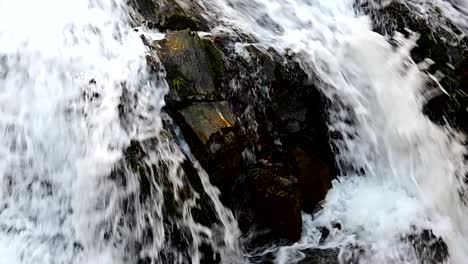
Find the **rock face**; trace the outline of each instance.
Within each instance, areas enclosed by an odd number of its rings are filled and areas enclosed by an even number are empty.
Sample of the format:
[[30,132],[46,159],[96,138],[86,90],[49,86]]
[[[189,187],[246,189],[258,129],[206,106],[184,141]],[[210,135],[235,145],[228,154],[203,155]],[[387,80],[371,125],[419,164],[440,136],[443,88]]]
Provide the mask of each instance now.
[[[279,54],[272,50],[265,50],[250,44],[244,47],[246,56],[233,52],[237,38],[249,38],[245,36],[217,35],[209,39],[200,37],[194,30],[207,30],[203,20],[192,14],[172,0],[155,1],[149,0],[132,0],[146,25],[166,32],[165,39],[151,43],[145,38],[145,43],[158,58],[148,57],[148,61],[155,71],[161,71],[159,60],[164,68],[170,89],[166,99],[167,105],[165,109],[181,132],[192,153],[209,175],[211,182],[220,189],[222,202],[233,210],[238,217],[241,230],[247,234],[253,231],[260,231],[260,235],[247,244],[254,247],[277,241],[288,243],[297,241],[301,237],[302,227],[301,210],[312,212],[325,197],[335,173],[335,164],[329,141],[325,115],[326,102],[313,84],[313,79],[305,73],[292,54]],[[202,196],[198,201],[201,210],[195,210],[191,213],[207,226],[213,221],[210,205]],[[188,161],[184,168],[190,183],[198,193],[201,187],[195,172],[191,174],[191,167]],[[168,209],[176,210],[177,205],[167,199]]]
[[196,17],[194,14],[190,14],[184,9],[174,0],[131,0],[130,4],[138,11],[137,16],[137,21],[143,22],[150,27],[155,27],[161,30],[180,30],[189,29],[195,31],[199,30],[206,31],[208,30],[206,24],[200,17]]
[[[197,34],[187,30],[181,31],[171,32],[167,34],[165,39],[153,45],[159,45],[158,54],[167,71],[167,79],[171,88],[169,99],[176,101],[207,101],[219,99],[219,91],[215,86],[216,77],[214,68],[218,69],[222,68],[222,61],[216,60],[215,56],[219,56],[211,46],[205,47],[205,42],[200,39]],[[210,54],[206,50],[211,52]]]
[[[247,58],[231,52],[233,43],[229,37],[216,39],[216,43],[200,37],[195,33],[187,29],[168,32],[164,40],[146,44],[158,55],[167,73],[166,79],[170,87],[170,91],[166,98],[168,112],[180,129],[192,152],[210,176],[210,181],[220,189],[223,203],[236,211],[242,231],[246,233],[255,230],[262,233],[253,243],[268,243],[273,240],[293,242],[300,238],[302,229],[301,210],[312,212],[331,186],[334,173],[334,159],[329,143],[324,113],[325,103],[309,77],[291,55],[284,57],[271,50],[265,51],[251,45],[246,47]],[[154,66],[156,60],[150,58],[149,62]]]
[[[226,101],[220,102],[207,102],[197,103],[185,108],[180,111],[186,122],[195,133],[198,139],[205,145],[213,135],[223,130],[221,129],[228,129],[234,127],[236,123],[235,117],[231,111]],[[216,149],[217,145],[210,146],[210,151],[214,153],[219,149]]]
[[296,181],[289,176],[284,168],[278,167],[268,167],[260,166],[251,170],[248,176],[249,193],[251,196],[252,207],[256,221],[262,228],[266,228],[271,230],[273,236],[287,239],[291,241],[295,241],[299,239],[301,235],[302,229],[301,208],[298,189]]

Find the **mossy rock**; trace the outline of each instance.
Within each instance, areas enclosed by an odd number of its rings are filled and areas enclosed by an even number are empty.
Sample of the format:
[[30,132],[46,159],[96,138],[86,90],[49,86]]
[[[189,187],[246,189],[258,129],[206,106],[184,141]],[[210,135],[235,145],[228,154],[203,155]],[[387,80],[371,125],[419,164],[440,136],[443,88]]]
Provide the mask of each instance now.
[[221,84],[223,76],[225,72],[225,67],[222,53],[220,51],[213,43],[211,40],[207,39],[202,39],[203,44],[206,56],[207,56],[209,64],[209,68],[211,76],[216,88],[220,89]]
[[164,40],[158,42],[161,48],[157,50],[160,58],[167,71],[167,79],[171,88],[172,88],[168,98],[168,103],[177,102],[204,101],[213,101],[222,99],[221,93],[219,89],[221,80],[221,76],[224,69],[222,57],[219,51],[212,45],[210,41],[202,40],[197,34],[187,30],[179,31],[169,32]]

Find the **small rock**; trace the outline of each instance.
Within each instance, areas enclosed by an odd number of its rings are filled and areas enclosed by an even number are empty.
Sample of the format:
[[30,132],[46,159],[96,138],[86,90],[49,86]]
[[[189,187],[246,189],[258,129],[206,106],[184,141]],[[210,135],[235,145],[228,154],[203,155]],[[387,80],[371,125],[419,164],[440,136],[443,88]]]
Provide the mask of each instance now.
[[338,264],[339,262],[338,258],[339,250],[337,249],[322,249],[312,248],[310,249],[306,249],[301,252],[305,254],[305,258],[298,262],[298,264]]
[[206,41],[202,41],[198,35],[188,30],[183,31],[169,32],[164,40],[155,43],[152,45],[159,45],[158,54],[167,72],[167,80],[171,89],[168,99],[171,101],[212,101],[220,98],[220,93],[215,84],[215,71],[222,67],[222,58],[219,57],[213,58],[214,54],[217,50],[212,46],[206,48]]
[[186,122],[195,133],[200,141],[205,145],[214,134],[221,131],[224,128],[232,128],[236,123],[235,117],[228,106],[227,102],[224,101],[220,102],[206,102],[196,103],[188,107],[181,110],[180,111]]

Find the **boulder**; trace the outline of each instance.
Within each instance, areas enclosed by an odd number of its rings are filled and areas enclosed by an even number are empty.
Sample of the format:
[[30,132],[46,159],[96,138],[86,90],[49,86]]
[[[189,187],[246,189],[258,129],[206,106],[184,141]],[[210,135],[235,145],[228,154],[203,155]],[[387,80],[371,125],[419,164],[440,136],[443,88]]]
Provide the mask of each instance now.
[[[329,141],[326,123],[325,101],[313,83],[313,78],[302,69],[293,54],[281,55],[272,50],[263,50],[252,45],[244,47],[250,57],[240,57],[232,52],[229,41],[201,39],[198,35],[188,30],[167,32],[165,40],[148,44],[158,55],[167,72],[167,80],[171,89],[167,98],[167,110],[181,130],[184,138],[194,155],[209,174],[211,182],[220,189],[222,202],[237,212],[241,229],[247,233],[254,224],[257,230],[266,231],[251,243],[259,245],[279,240],[288,243],[297,241],[301,235],[302,228],[301,209],[311,212],[325,196],[334,175],[334,160]],[[248,163],[243,155],[248,145],[251,153]],[[204,214],[202,209],[193,215],[200,216]],[[237,89],[232,89],[232,83],[237,83]]]
[[205,21],[200,17],[186,11],[188,10],[183,8],[174,0],[131,0],[130,3],[138,12],[139,17],[136,18],[141,22],[143,22],[150,27],[155,27],[162,31],[171,30],[182,30],[189,29],[195,31],[209,31]]
[[171,89],[170,93],[168,97],[169,103],[176,102],[199,101],[213,101],[222,99],[220,92],[216,84],[219,84],[219,76],[223,69],[223,60],[218,50],[207,40],[203,40],[195,33],[188,30],[183,31],[169,32],[164,40],[154,43],[153,46],[159,45],[158,55],[167,72],[167,80]]
[[[243,165],[242,153],[247,143],[245,135],[238,124],[236,115],[232,112],[230,105],[224,98],[220,88],[224,80],[225,68],[223,55],[215,45],[208,39],[202,39],[195,33],[188,30],[168,32],[164,40],[151,43],[144,38],[145,44],[151,48],[154,54],[158,56],[167,73],[167,81],[170,87],[169,93],[166,97],[167,111],[181,129],[182,133],[192,152],[208,173],[212,182],[221,190],[224,204],[231,205],[230,201],[234,200],[232,193],[234,182],[241,172]],[[158,58],[149,56],[148,61],[154,71],[158,70]]]
[[[225,100],[221,102],[203,102],[195,103],[179,111],[180,112],[188,125],[196,135],[199,141],[203,144],[207,144],[210,139],[214,134],[219,133],[224,129],[234,128],[236,120],[234,115],[230,109],[228,104]],[[211,145],[209,151],[214,154],[220,146],[215,144]]]
[[289,175],[286,169],[281,167],[263,166],[259,165],[250,171],[247,177],[248,190],[251,197],[251,204],[254,216],[254,221],[258,227],[268,229],[270,235],[276,239],[284,239],[288,241],[297,241],[301,236],[302,228],[302,224],[298,185],[297,181]]
[[240,129],[235,116],[226,101],[218,102],[195,102],[189,106],[179,110],[173,115],[181,128],[185,138],[190,147],[192,152],[201,163],[210,176],[211,182],[221,189],[223,202],[231,205],[232,192],[232,188],[243,167],[243,161],[242,154],[246,145],[246,138]]
[[[260,91],[256,96],[242,96],[236,101],[252,99],[246,105],[257,105],[257,111],[255,121],[258,125],[257,134],[259,138],[257,142],[257,157],[272,163],[280,163],[291,167],[293,175],[298,178],[302,186],[301,195],[301,205],[304,210],[312,212],[319,202],[325,198],[335,174],[335,166],[334,155],[331,149],[327,125],[327,101],[313,84],[313,76],[309,76],[296,61],[293,54],[287,54],[283,57],[271,50],[263,51],[253,46],[248,46],[244,48],[250,53],[249,58],[254,66],[259,68],[260,76],[256,76],[264,86],[269,87],[268,94],[265,94],[265,98],[257,98],[263,96]],[[280,146],[274,142],[280,141]],[[250,82],[254,80],[246,79]]]

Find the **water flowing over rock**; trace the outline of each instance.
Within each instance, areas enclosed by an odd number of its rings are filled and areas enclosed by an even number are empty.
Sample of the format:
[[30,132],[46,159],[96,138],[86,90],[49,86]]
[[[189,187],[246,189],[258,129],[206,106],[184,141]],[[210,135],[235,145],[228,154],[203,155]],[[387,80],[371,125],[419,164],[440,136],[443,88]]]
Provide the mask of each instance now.
[[424,14],[419,14],[413,9],[419,7],[409,3],[395,1],[386,6],[374,8],[367,6],[363,7],[366,13],[370,13],[375,25],[375,31],[392,36],[396,31],[408,34],[408,30],[415,32],[420,35],[411,54],[413,59],[418,63],[428,59],[432,60],[433,65],[425,69],[439,79],[441,88],[438,83],[430,82],[428,90],[424,94],[428,102],[425,108],[425,113],[434,121],[442,125],[448,120],[450,124],[466,132],[467,104],[466,94],[468,86],[464,83],[463,69],[468,57],[468,38],[449,20],[443,14],[443,10],[437,5],[428,3],[428,10]]
[[381,263],[463,264],[468,258],[468,207],[467,166],[468,100],[468,2],[464,0],[313,0],[60,0],[4,0],[0,1],[0,207],[0,264],[165,263],[217,264],[270,263],[330,264]]

